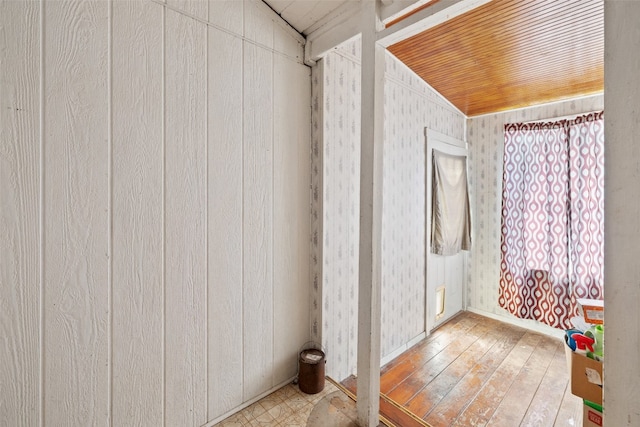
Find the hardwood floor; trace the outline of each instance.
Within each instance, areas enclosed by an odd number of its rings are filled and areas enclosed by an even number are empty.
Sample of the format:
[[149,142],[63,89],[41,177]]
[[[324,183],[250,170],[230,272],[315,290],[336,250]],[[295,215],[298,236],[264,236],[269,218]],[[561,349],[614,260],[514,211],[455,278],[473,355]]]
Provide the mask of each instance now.
[[[435,427],[456,426],[582,426],[582,400],[571,394],[563,343],[558,339],[507,324],[465,311],[437,329],[429,337],[386,365],[381,370],[381,414],[393,421],[394,415],[384,413],[395,409],[389,407],[400,407],[422,420],[422,424]],[[356,393],[356,377],[349,377],[341,383],[351,392]],[[401,422],[397,426],[406,427]]]

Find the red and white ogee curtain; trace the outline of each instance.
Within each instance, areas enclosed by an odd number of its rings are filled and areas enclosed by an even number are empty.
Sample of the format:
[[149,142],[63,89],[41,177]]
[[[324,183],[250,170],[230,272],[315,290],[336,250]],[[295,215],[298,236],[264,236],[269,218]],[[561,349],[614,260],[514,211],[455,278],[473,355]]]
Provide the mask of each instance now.
[[584,297],[599,299],[603,298],[604,152],[603,112],[580,116],[575,119],[544,123],[505,124],[500,286],[499,305],[518,317],[536,320],[557,328],[566,329],[570,327],[570,318],[577,314],[576,299]]

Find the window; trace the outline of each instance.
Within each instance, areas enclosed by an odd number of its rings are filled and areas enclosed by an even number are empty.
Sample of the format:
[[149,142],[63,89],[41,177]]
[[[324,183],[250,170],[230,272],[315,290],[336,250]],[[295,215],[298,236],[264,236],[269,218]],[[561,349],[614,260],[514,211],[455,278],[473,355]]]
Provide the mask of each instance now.
[[517,317],[536,320],[564,330],[570,327],[570,317],[577,315],[576,298],[603,298],[604,219],[604,146],[603,111],[557,122],[509,124],[505,125],[500,285],[499,304]]

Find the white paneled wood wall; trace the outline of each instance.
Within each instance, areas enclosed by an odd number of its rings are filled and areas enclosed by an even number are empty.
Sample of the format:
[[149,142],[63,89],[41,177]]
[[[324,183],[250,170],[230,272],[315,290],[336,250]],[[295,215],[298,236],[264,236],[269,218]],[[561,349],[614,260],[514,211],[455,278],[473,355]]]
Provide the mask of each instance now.
[[604,271],[605,291],[606,358],[604,362],[604,426],[640,426],[640,412],[638,405],[640,398],[640,365],[638,361],[640,314],[637,307],[640,302],[640,264],[638,258],[640,203],[640,147],[638,143],[638,131],[640,127],[640,82],[636,71],[640,61],[640,33],[637,26],[640,21],[640,2],[606,1],[605,6],[605,44],[607,51],[605,58],[605,261]]
[[0,425],[170,425],[199,426],[218,419],[293,378],[298,348],[309,339],[310,129],[310,69],[302,64],[302,38],[262,3],[251,1],[106,0],[0,1],[0,383]]

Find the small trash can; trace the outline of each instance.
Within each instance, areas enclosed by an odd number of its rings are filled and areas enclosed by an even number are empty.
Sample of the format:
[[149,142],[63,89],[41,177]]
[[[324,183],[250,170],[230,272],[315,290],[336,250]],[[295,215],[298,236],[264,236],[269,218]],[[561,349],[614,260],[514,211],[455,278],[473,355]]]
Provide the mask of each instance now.
[[325,366],[326,362],[325,357],[325,353],[321,350],[314,348],[308,348],[299,352],[299,361],[298,384],[301,391],[307,394],[315,394],[320,392],[324,389],[325,377]]

